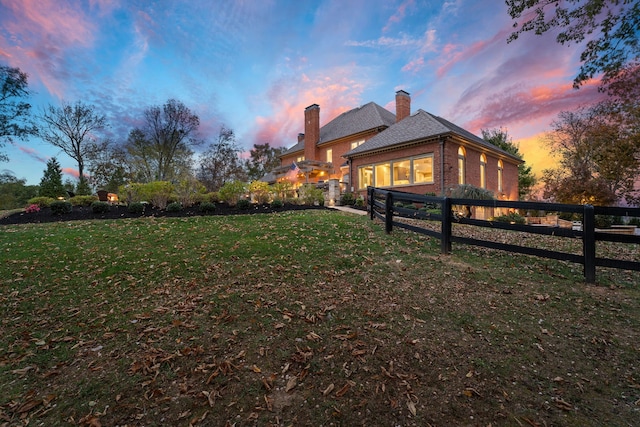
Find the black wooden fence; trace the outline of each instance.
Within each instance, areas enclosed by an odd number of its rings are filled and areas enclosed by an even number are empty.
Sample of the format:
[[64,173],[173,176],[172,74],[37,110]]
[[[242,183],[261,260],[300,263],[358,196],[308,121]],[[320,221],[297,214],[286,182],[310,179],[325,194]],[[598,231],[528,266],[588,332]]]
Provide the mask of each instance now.
[[[640,236],[600,232],[596,230],[596,215],[601,215],[640,218],[640,208],[603,207],[588,205],[575,205],[532,202],[464,199],[430,196],[369,187],[368,192],[368,209],[371,219],[378,218],[385,222],[386,233],[390,233],[395,226],[435,237],[441,240],[441,250],[445,255],[452,252],[452,242],[489,248],[582,264],[584,268],[585,282],[594,283],[596,279],[596,266],[640,271],[640,256],[634,261],[596,257],[596,241],[607,241],[631,244],[640,244]],[[452,226],[453,222],[475,226],[570,238],[578,238],[582,240],[582,255],[497,242],[452,235]],[[499,208],[506,210],[557,212],[577,214],[582,217],[581,227],[570,228],[548,227],[475,219],[455,214],[453,206]],[[419,222],[410,223],[395,221],[393,217],[401,217],[437,221],[441,222],[440,232],[419,226]],[[416,204],[413,208],[402,207],[407,204]],[[414,209],[417,205],[428,209]]]

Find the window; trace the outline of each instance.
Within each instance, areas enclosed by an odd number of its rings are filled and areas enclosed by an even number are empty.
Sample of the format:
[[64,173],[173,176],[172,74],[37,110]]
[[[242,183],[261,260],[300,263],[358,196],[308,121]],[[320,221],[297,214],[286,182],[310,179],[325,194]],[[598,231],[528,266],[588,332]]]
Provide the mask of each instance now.
[[486,189],[486,169],[487,159],[485,154],[481,154],[480,159],[480,187],[484,189]]
[[373,166],[369,165],[358,168],[359,176],[358,182],[359,184],[359,188],[365,188],[372,185],[373,181]]
[[459,185],[465,184],[465,151],[463,147],[459,147],[458,154],[458,184],[461,184]]
[[374,174],[375,186],[378,187],[390,186],[391,184],[390,163],[381,164],[375,165]]
[[327,163],[331,163],[333,162],[333,158],[332,149],[327,149],[326,156],[326,161]]
[[395,161],[392,163],[393,167],[393,185],[405,185],[410,184],[410,160],[406,159],[408,160]]
[[303,156],[299,156],[296,158],[296,162],[301,162],[305,160],[305,157]]
[[363,166],[358,167],[358,188],[362,189],[372,185],[379,187],[398,186],[425,183],[433,183],[433,154],[394,160],[390,162]]
[[413,159],[413,183],[433,183],[433,156],[424,157]]
[[359,146],[360,145],[362,145],[365,141],[363,138],[362,140],[351,142],[350,149],[352,150]]
[[503,192],[503,164],[502,160],[498,160],[498,192]]

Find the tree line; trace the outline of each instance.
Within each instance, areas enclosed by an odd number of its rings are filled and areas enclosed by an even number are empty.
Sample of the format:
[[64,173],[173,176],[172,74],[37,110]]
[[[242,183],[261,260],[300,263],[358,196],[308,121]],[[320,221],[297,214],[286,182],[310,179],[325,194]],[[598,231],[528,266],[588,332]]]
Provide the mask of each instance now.
[[[27,100],[29,93],[26,74],[16,68],[0,66],[0,148],[7,142],[34,136],[59,149],[76,162],[79,177],[75,184],[69,180],[55,190],[88,195],[100,188],[114,193],[122,185],[133,182],[144,183],[155,181],[200,181],[210,193],[217,191],[228,182],[258,180],[280,164],[279,156],[286,149],[272,146],[268,143],[254,144],[247,159],[241,158],[242,150],[232,129],[222,125],[216,138],[209,141],[202,138],[199,132],[200,118],[180,100],[170,99],[162,105],[147,107],[142,114],[142,125],[131,130],[124,141],[116,141],[102,136],[109,126],[106,116],[98,112],[95,106],[80,101],[47,106],[39,113],[33,114]],[[0,185],[8,194],[0,199],[0,208],[12,205],[39,194],[35,186],[25,186],[25,181],[18,179],[7,170],[0,175]],[[58,160],[54,158],[49,160],[41,182],[42,191],[51,193],[50,182],[58,180],[55,171],[60,169]],[[7,155],[0,153],[0,160],[9,161]]]

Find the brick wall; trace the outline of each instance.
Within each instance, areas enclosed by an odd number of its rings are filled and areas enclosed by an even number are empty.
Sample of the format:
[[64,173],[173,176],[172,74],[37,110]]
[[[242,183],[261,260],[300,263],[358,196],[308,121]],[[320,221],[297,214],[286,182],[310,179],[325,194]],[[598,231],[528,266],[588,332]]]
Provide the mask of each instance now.
[[[432,141],[398,150],[376,154],[362,158],[353,159],[352,170],[352,185],[357,193],[365,195],[366,190],[358,189],[359,183],[358,168],[362,166],[407,158],[415,156],[429,154],[433,154],[433,184],[406,185],[394,187],[399,190],[422,194],[432,192],[441,195],[443,187],[445,192],[458,185],[458,151],[460,144],[455,141],[447,140],[444,144],[444,168],[441,162],[441,149],[439,141]],[[517,166],[509,159],[503,158],[503,193],[498,193],[498,156],[488,151],[481,152],[466,145],[465,172],[465,183],[475,186],[480,188],[480,157],[483,152],[486,156],[486,188],[494,193],[497,198],[506,198],[510,200],[517,200],[518,193],[517,180]],[[444,174],[444,187],[441,182]]]

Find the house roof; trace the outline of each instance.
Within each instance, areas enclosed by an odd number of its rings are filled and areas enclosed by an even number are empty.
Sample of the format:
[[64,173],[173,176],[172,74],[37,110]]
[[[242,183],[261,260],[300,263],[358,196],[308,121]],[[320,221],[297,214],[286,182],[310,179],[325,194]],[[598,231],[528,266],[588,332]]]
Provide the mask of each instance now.
[[[380,127],[388,127],[395,123],[395,115],[384,108],[373,102],[371,102],[362,106],[343,113],[320,128],[320,136],[318,145],[322,144],[344,137]],[[282,156],[295,152],[304,150],[304,139],[285,152]]]
[[502,154],[515,160],[521,161],[520,159],[464,129],[440,117],[431,114],[419,108],[416,113],[390,126],[389,128],[368,140],[363,144],[347,152],[343,157],[351,157],[355,155],[362,155],[370,152],[392,148],[396,146],[416,141],[424,140],[446,135],[455,135],[493,151],[501,152]]

